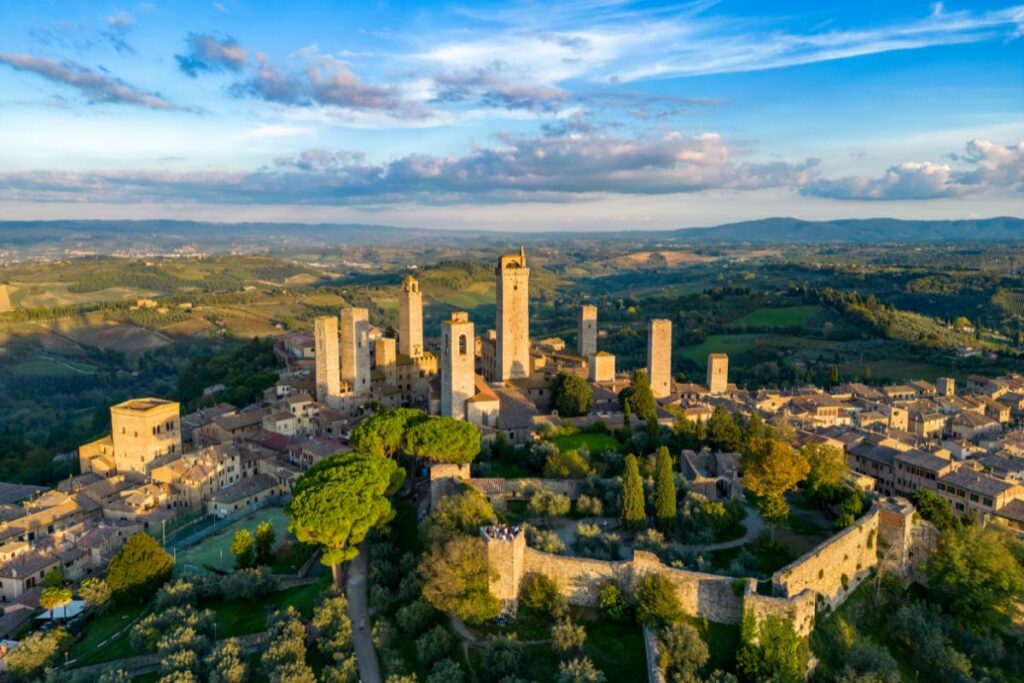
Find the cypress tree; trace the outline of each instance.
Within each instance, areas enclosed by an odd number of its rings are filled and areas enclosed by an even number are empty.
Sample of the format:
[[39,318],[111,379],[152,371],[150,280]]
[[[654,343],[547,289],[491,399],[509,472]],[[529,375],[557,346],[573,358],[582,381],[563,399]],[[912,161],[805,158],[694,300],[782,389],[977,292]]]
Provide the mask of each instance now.
[[677,506],[676,492],[671,457],[667,448],[663,446],[657,449],[655,476],[655,521],[658,528],[664,531],[671,531],[675,526]]
[[645,500],[644,489],[636,456],[630,454],[625,457],[625,468],[622,483],[622,508],[623,522],[628,529],[639,530],[645,526],[646,521]]

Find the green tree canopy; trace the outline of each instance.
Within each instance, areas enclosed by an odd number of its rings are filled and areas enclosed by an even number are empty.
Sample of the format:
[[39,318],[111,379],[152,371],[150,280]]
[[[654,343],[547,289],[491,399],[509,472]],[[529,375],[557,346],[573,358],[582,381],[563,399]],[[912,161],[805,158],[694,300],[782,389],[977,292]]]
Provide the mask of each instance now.
[[651,572],[640,577],[636,582],[634,590],[637,606],[637,619],[643,624],[657,628],[661,628],[679,622],[684,618],[685,614],[676,592],[675,585],[663,574],[656,572]]
[[491,504],[480,492],[467,486],[459,494],[446,496],[439,501],[431,516],[430,534],[433,538],[446,539],[457,533],[477,534],[481,527],[495,522],[497,517]]
[[708,420],[707,429],[707,438],[710,446],[717,451],[726,452],[738,452],[743,444],[743,431],[732,414],[722,406],[716,406]]
[[626,527],[635,530],[642,529],[646,523],[645,496],[637,458],[631,454],[626,456],[622,484],[621,501],[622,517]]
[[593,410],[595,401],[593,390],[587,381],[579,376],[561,372],[556,377],[553,388],[553,404],[559,415],[563,417],[575,417],[589,414]]
[[255,560],[257,565],[268,565],[272,563],[277,535],[273,525],[268,521],[264,521],[257,525],[255,532]]
[[810,468],[805,458],[786,443],[774,438],[766,438],[755,443],[742,455],[743,477],[744,487],[759,497],[759,506],[763,515],[770,521],[775,521],[786,516],[788,509],[783,496],[786,492],[794,489],[798,483],[806,477]]
[[321,561],[332,568],[336,584],[341,584],[340,565],[358,554],[357,546],[370,530],[388,522],[395,514],[388,497],[398,490],[404,480],[405,473],[394,461],[365,453],[334,454],[311,468],[293,486],[293,500],[285,507],[290,519],[290,529],[299,541],[321,545],[324,551]]
[[667,447],[662,446],[657,450],[655,470],[655,521],[658,527],[663,530],[670,530],[675,527],[677,508],[676,489],[671,456]]
[[236,531],[231,544],[231,551],[235,557],[234,564],[236,569],[245,569],[254,566],[255,560],[255,543],[252,533],[247,529],[241,528]]
[[832,490],[842,485],[849,472],[849,468],[845,454],[840,448],[819,443],[809,443],[800,451],[810,467],[806,478],[807,488],[811,495],[817,497],[828,494]]
[[624,410],[628,404],[631,414],[645,420],[657,420],[657,405],[652,393],[648,376],[644,370],[638,369],[632,373],[630,386],[622,390],[619,395],[620,404]]
[[930,489],[919,488],[910,497],[918,513],[926,520],[932,523],[940,530],[944,532],[960,527],[960,521],[949,502]]
[[120,599],[141,599],[150,597],[170,576],[173,569],[173,558],[150,536],[143,532],[138,532],[129,538],[125,544],[114,556],[108,565],[107,583],[114,597]]
[[776,681],[780,683],[800,683],[805,680],[809,655],[807,644],[798,636],[793,627],[792,622],[777,615],[768,615],[759,623],[754,622],[752,615],[744,616],[743,633],[744,644],[737,653],[737,670],[745,681]]
[[497,616],[500,611],[500,603],[489,590],[490,569],[484,540],[480,538],[459,535],[442,544],[437,544],[420,564],[420,571],[424,578],[423,597],[436,608],[471,623],[481,623]]
[[478,429],[470,423],[450,417],[435,417],[413,424],[408,430],[406,436],[406,449],[410,454],[437,462],[457,464],[470,464],[481,450],[480,434]]
[[353,430],[350,444],[354,450],[381,456],[390,457],[404,446],[406,433],[412,425],[425,421],[428,417],[419,409],[397,408],[379,413],[367,419]]
[[927,567],[929,586],[940,598],[939,602],[963,624],[993,628],[1010,625],[1020,615],[1020,604],[1024,597],[1024,569],[1017,558],[1023,555],[1020,541],[1004,531],[975,525],[969,525],[961,529],[949,529],[943,533],[938,550],[931,555]]

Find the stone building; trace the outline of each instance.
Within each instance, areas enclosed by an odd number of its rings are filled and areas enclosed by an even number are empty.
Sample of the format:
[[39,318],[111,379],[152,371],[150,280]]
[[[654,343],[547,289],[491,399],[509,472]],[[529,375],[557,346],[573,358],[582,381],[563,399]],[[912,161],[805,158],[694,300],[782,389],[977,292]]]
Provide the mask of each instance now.
[[728,390],[728,355],[720,353],[713,353],[708,355],[707,366],[707,387],[711,395],[718,395],[724,393]]
[[396,340],[392,338],[382,337],[378,337],[375,341],[375,358],[376,368],[379,372],[384,385],[390,387],[395,387],[397,384],[397,367]]
[[475,361],[474,326],[465,312],[453,312],[450,319],[442,322],[441,383],[441,412],[443,416],[466,419],[467,411],[466,402],[475,395]]
[[518,254],[501,255],[496,269],[497,283],[496,346],[494,380],[499,381],[528,378],[531,372],[529,326],[529,270],[523,247]]
[[353,393],[360,394],[370,390],[370,346],[368,312],[366,308],[347,307],[341,310],[341,377],[349,386]]
[[605,383],[614,382],[616,369],[615,366],[616,356],[607,352],[602,351],[591,354],[588,359],[589,380],[594,383]]
[[655,398],[664,398],[670,396],[672,391],[671,361],[672,351],[672,324],[670,320],[664,319],[653,319],[649,322],[648,334],[647,371],[652,393]]
[[407,275],[403,280],[399,296],[399,345],[398,349],[401,354],[412,359],[419,358],[423,353],[423,328],[422,295],[418,281],[411,275]]
[[597,317],[598,311],[596,306],[590,305],[584,305],[580,308],[577,347],[578,355],[584,359],[588,359],[597,352]]
[[181,453],[180,405],[176,402],[155,398],[131,399],[110,408],[112,430],[111,435],[82,446],[79,450],[81,472],[95,472],[104,476],[115,473],[134,473],[143,476],[147,475],[153,462],[162,458],[175,457]]
[[334,316],[322,316],[316,318],[314,324],[314,343],[316,390],[316,397],[318,401],[330,405],[335,405],[341,393],[338,318]]

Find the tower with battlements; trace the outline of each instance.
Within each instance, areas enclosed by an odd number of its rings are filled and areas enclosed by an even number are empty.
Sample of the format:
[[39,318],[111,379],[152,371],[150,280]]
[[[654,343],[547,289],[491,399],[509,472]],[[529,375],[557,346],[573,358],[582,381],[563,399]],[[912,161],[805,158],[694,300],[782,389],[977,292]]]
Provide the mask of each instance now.
[[529,298],[529,274],[524,247],[518,254],[501,255],[496,269],[497,285],[496,345],[495,378],[499,381],[528,378],[530,374]]
[[664,319],[653,319],[649,321],[648,332],[647,371],[652,393],[655,398],[663,398],[669,396],[672,392],[671,364],[672,348],[672,324],[670,320]]
[[370,349],[368,312],[366,308],[349,308],[341,309],[341,378],[348,383],[352,393],[363,393],[370,391]]
[[728,390],[728,355],[719,353],[713,353],[708,355],[707,366],[707,387],[711,395],[718,395],[724,393]]
[[333,405],[333,401],[340,395],[340,379],[338,323],[338,318],[334,316],[322,316],[316,318],[314,324],[314,342],[316,397],[318,401],[326,404]]
[[466,401],[475,394],[475,359],[474,326],[465,312],[453,312],[450,319],[442,322],[441,386],[441,412],[443,416],[466,419]]
[[399,328],[398,332],[399,342],[398,352],[415,360],[423,355],[423,328],[422,295],[418,281],[411,275],[407,275],[402,282],[399,298]]
[[597,307],[592,305],[582,305],[579,315],[577,347],[578,354],[583,358],[587,359],[597,351]]

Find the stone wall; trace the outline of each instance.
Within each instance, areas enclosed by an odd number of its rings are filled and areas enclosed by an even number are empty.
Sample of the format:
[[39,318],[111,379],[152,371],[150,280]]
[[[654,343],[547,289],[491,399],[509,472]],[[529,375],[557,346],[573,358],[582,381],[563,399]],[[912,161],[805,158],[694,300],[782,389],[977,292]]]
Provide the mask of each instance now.
[[808,589],[814,592],[825,602],[834,608],[867,576],[878,561],[877,547],[880,510],[875,507],[854,524],[840,532],[824,543],[777,572],[772,577],[773,594],[783,597],[794,596]]
[[678,569],[666,566],[653,554],[641,551],[635,552],[632,560],[613,562],[549,554],[526,547],[522,574],[539,573],[555,580],[570,604],[595,607],[600,586],[610,578],[630,587],[637,578],[651,572],[661,573],[673,583],[680,601],[686,613],[720,623],[739,623],[742,617],[743,605],[742,597],[733,589],[733,578]]
[[792,597],[777,597],[760,595],[756,591],[757,581],[751,579],[747,586],[743,601],[744,611],[753,617],[755,623],[759,623],[765,618],[772,615],[781,617],[792,622],[794,629],[799,635],[806,636],[810,635],[814,626],[817,606],[815,593],[809,588]]

